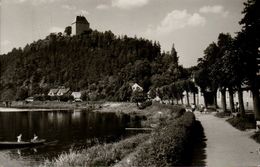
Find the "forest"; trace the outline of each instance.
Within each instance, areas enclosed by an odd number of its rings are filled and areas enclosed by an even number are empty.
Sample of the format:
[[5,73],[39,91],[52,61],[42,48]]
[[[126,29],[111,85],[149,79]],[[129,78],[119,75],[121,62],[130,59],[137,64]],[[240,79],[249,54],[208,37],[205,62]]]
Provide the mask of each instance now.
[[[154,42],[146,39],[140,38],[114,35],[111,31],[99,32],[96,30],[89,30],[80,35],[74,36],[64,33],[52,33],[45,38],[26,45],[24,48],[15,48],[10,52],[0,56],[1,69],[0,86],[1,100],[23,100],[30,96],[45,96],[51,88],[56,88],[62,86],[69,88],[73,91],[79,91],[84,92],[85,99],[96,100],[129,101],[131,94],[131,84],[136,83],[143,87],[146,94],[149,90],[153,90],[154,97],[157,88],[169,92],[165,89],[173,88],[172,83],[176,81],[184,82],[190,75],[188,70],[179,65],[177,53],[173,45],[171,52],[162,52],[160,46],[159,42]],[[180,97],[183,91],[175,91],[173,95]],[[163,96],[173,97],[172,93]]]

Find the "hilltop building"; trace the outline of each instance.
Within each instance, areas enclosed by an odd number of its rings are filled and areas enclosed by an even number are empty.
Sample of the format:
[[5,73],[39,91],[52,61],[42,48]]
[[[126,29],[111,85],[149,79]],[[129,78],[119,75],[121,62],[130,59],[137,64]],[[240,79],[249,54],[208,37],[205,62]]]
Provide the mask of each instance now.
[[76,21],[72,23],[72,35],[79,35],[86,31],[90,29],[90,25],[86,18],[83,16],[77,16],[76,19]]

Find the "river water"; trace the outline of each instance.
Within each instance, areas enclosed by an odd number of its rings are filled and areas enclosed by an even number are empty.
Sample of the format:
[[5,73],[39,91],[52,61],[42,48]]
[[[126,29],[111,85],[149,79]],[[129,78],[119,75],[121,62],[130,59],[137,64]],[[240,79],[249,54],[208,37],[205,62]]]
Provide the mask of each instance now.
[[42,163],[46,159],[52,159],[64,152],[68,152],[72,149],[80,149],[89,147],[98,142],[110,142],[118,140],[130,134],[124,130],[127,127],[140,127],[140,117],[131,117],[128,115],[123,114],[107,113],[94,112],[77,110],[69,110],[63,111],[61,110],[57,111],[42,111],[4,112],[0,112],[0,141],[16,141],[16,138],[21,132],[23,141],[27,141],[31,139],[35,133],[40,138],[47,140],[47,144],[33,148],[11,149],[6,149],[4,150],[0,148],[0,166],[36,166]]

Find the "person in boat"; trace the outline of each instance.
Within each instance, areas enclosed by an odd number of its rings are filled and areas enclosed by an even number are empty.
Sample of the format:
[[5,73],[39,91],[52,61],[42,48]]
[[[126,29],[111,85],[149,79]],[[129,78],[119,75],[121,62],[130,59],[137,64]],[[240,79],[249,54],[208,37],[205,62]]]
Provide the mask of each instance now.
[[33,139],[30,140],[33,142],[38,140],[38,137],[35,133]]
[[19,134],[17,137],[17,142],[21,142],[22,136],[22,134]]

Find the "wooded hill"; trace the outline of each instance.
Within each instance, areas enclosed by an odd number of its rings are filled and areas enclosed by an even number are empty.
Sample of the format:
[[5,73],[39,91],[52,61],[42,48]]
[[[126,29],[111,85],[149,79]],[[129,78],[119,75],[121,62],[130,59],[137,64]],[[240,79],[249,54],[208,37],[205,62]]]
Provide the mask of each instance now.
[[129,84],[135,82],[142,86],[146,92],[152,87],[158,87],[169,84],[181,77],[187,77],[183,68],[178,65],[178,60],[177,53],[173,46],[171,53],[161,53],[160,43],[154,42],[141,38],[132,38],[125,36],[117,37],[111,31],[101,32],[91,30],[81,35],[75,36],[67,36],[60,34],[51,34],[45,38],[27,45],[22,49],[18,49],[14,48],[11,52],[0,56],[1,70],[0,87],[1,99],[20,100],[36,94],[45,94],[52,88],[63,86],[67,87],[74,91],[96,92],[96,99],[101,99],[122,101],[129,100],[131,91]]

